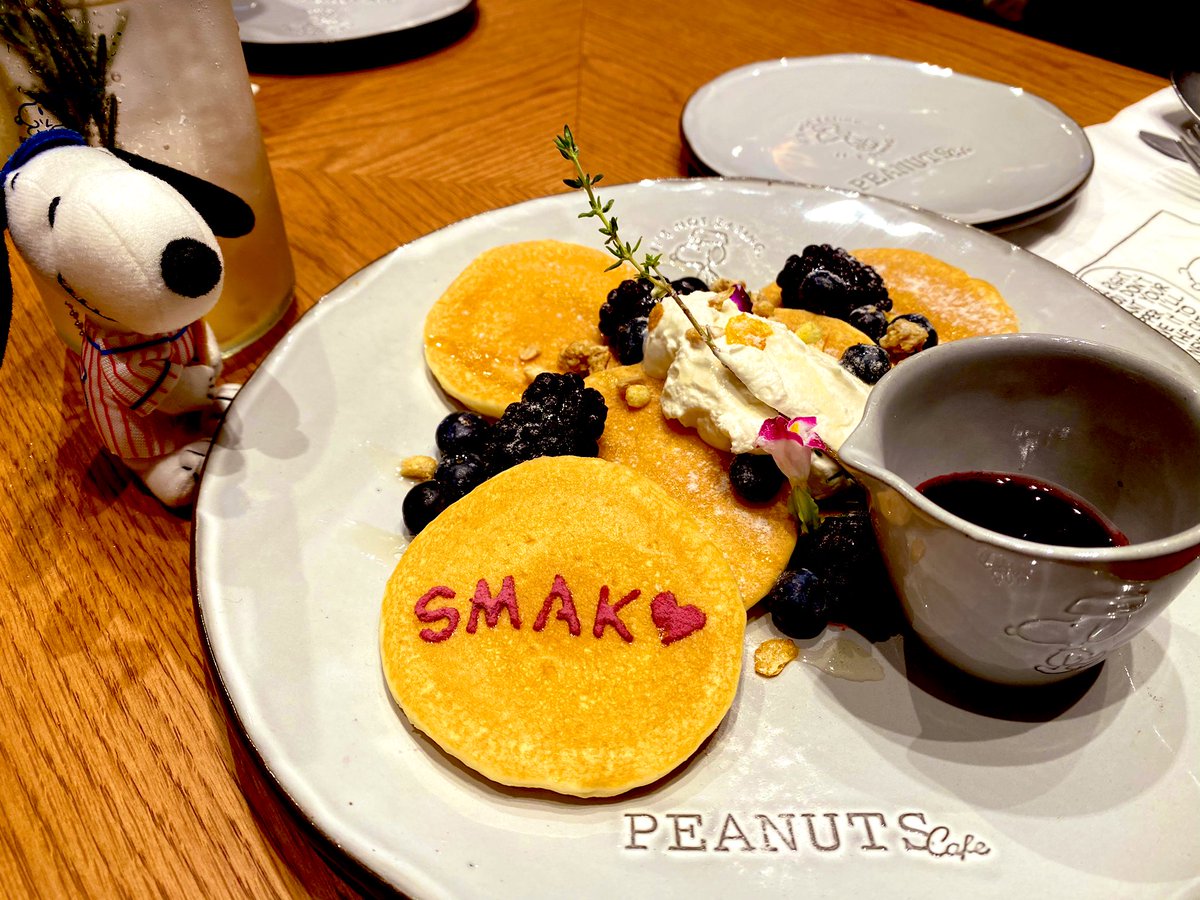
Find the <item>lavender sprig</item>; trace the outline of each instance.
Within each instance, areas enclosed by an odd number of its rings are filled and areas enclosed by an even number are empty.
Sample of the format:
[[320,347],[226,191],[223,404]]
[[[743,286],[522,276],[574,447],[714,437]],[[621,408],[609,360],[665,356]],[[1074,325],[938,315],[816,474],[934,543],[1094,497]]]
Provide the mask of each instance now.
[[110,70],[123,33],[127,16],[118,10],[112,35],[95,31],[87,6],[75,10],[62,0],[0,0],[0,39],[22,59],[37,84],[25,88],[25,93],[64,125],[78,131],[100,146],[113,147],[116,143],[118,100],[109,90]]

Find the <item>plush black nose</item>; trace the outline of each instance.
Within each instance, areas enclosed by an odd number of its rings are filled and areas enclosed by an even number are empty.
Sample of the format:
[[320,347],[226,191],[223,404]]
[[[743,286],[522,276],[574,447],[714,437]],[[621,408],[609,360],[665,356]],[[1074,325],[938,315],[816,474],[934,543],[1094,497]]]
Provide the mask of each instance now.
[[169,289],[182,296],[195,298],[208,293],[216,286],[222,276],[222,266],[220,258],[214,250],[200,241],[190,238],[181,238],[170,241],[163,250],[161,261],[161,269],[163,280]]

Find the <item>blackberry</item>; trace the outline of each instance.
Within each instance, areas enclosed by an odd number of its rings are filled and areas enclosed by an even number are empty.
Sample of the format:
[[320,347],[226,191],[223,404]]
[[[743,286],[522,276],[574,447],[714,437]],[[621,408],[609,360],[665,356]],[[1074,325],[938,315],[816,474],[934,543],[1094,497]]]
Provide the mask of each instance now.
[[735,494],[745,501],[759,503],[768,501],[775,497],[783,483],[785,478],[770,455],[746,453],[737,455],[730,465],[729,476]]
[[848,512],[823,516],[818,528],[801,536],[798,541],[794,560],[818,573],[830,573],[847,577],[869,563],[872,558],[879,557],[869,513],[857,509]]
[[891,363],[887,351],[875,344],[855,344],[846,348],[840,359],[840,365],[866,384],[874,385],[891,369]]
[[526,389],[520,401],[510,404],[494,425],[471,412],[450,413],[438,426],[436,438],[443,455],[432,480],[413,486],[402,503],[403,520],[410,533],[416,535],[451,503],[470,492],[489,477],[520,462],[543,456],[565,455],[596,456],[608,413],[603,397],[597,390],[586,387],[578,374],[541,373]]
[[[802,255],[790,255],[776,279],[781,291],[782,302],[785,307],[800,308],[845,319],[853,309],[867,305],[873,305],[885,312],[891,309],[892,304],[882,279],[874,269],[856,260],[843,249],[823,244],[806,246]],[[812,273],[820,270],[834,277],[836,281],[820,278],[810,285],[806,283]],[[810,289],[817,296],[811,302],[820,304],[826,311],[812,307],[808,298]],[[838,286],[836,294],[831,290]]]
[[642,361],[644,354],[644,340],[648,325],[648,316],[638,316],[619,326],[614,337],[610,339],[610,344],[620,363],[624,365],[631,365]]
[[437,481],[427,481],[418,484],[409,490],[402,504],[402,515],[405,526],[411,535],[416,535],[447,507],[451,501],[443,485]]
[[848,323],[877,343],[886,331],[888,324],[886,316],[883,311],[873,305],[866,305],[852,309],[847,318]]
[[510,404],[493,428],[490,446],[492,468],[499,471],[536,457],[570,455],[595,457],[598,453],[598,440],[603,432],[607,411],[603,396],[593,388],[585,387],[582,377],[574,373],[564,374],[543,372],[525,390],[520,401]]
[[490,425],[483,417],[476,413],[467,411],[459,411],[447,415],[438,425],[435,434],[436,445],[444,455],[464,453],[477,453],[486,446]]
[[771,615],[773,624],[787,636],[798,639],[807,639],[817,637],[829,622],[829,594],[826,586],[814,572],[802,568],[794,571],[785,571],[777,580],[766,596],[766,605]]
[[876,541],[869,514],[863,509],[855,509],[841,514],[825,515],[817,529],[800,537],[789,566],[793,570],[804,568],[815,574],[824,593],[830,619],[853,628],[869,640],[883,640],[902,631],[902,616]]
[[697,277],[691,276],[685,276],[671,282],[671,286],[681,295],[685,295],[694,292],[707,292],[710,288],[704,281]]
[[599,312],[599,331],[611,342],[615,337],[620,326],[634,318],[648,316],[651,310],[657,302],[652,295],[653,288],[649,281],[641,278],[622,281],[618,286],[610,291]]

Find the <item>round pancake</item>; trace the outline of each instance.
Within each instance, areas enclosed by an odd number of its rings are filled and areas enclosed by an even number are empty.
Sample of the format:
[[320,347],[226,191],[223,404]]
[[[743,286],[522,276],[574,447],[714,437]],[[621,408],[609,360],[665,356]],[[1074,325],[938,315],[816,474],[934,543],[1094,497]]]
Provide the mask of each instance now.
[[[733,455],[709,446],[691,429],[662,417],[659,403],[661,383],[645,375],[640,365],[609,369],[590,375],[585,382],[603,395],[609,411],[599,449],[601,458],[626,465],[647,477],[685,504],[687,512],[722,550],[733,571],[746,609],[763,597],[786,566],[798,538],[795,517],[788,511],[786,487],[771,503],[753,504],[737,499],[730,486],[728,472]],[[642,409],[631,409],[623,399],[621,387],[633,381],[646,385],[651,401]]]
[[411,723],[451,755],[494,782],[582,796],[609,796],[655,781],[685,761],[717,726],[733,702],[740,672],[745,615],[732,574],[720,551],[667,492],[631,469],[599,459],[543,457],[502,472],[450,506],[413,540],[388,581],[381,616],[381,662],[391,693]]
[[614,258],[606,252],[581,245],[549,240],[505,244],[482,253],[458,276],[427,314],[424,330],[425,361],[444,391],[474,411],[498,418],[509,403],[518,400],[529,381],[524,372],[529,365],[556,372],[559,353],[574,340],[602,342],[597,326],[599,310],[610,290],[630,275],[626,268],[605,271]]
[[874,268],[883,279],[893,303],[889,317],[917,312],[927,317],[937,332],[940,341],[950,341],[967,337],[1014,332],[1018,331],[1018,321],[1015,313],[994,286],[928,254],[900,248],[870,248],[850,251],[856,259]]

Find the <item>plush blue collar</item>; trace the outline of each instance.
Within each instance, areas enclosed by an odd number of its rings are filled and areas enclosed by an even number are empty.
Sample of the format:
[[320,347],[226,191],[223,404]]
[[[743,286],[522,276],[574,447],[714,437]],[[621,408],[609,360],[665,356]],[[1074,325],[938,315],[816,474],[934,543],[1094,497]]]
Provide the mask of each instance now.
[[87,141],[82,135],[75,131],[64,127],[51,129],[33,134],[19,145],[0,171],[0,185],[6,179],[10,172],[18,168],[43,151],[61,146],[74,145],[86,145]]

